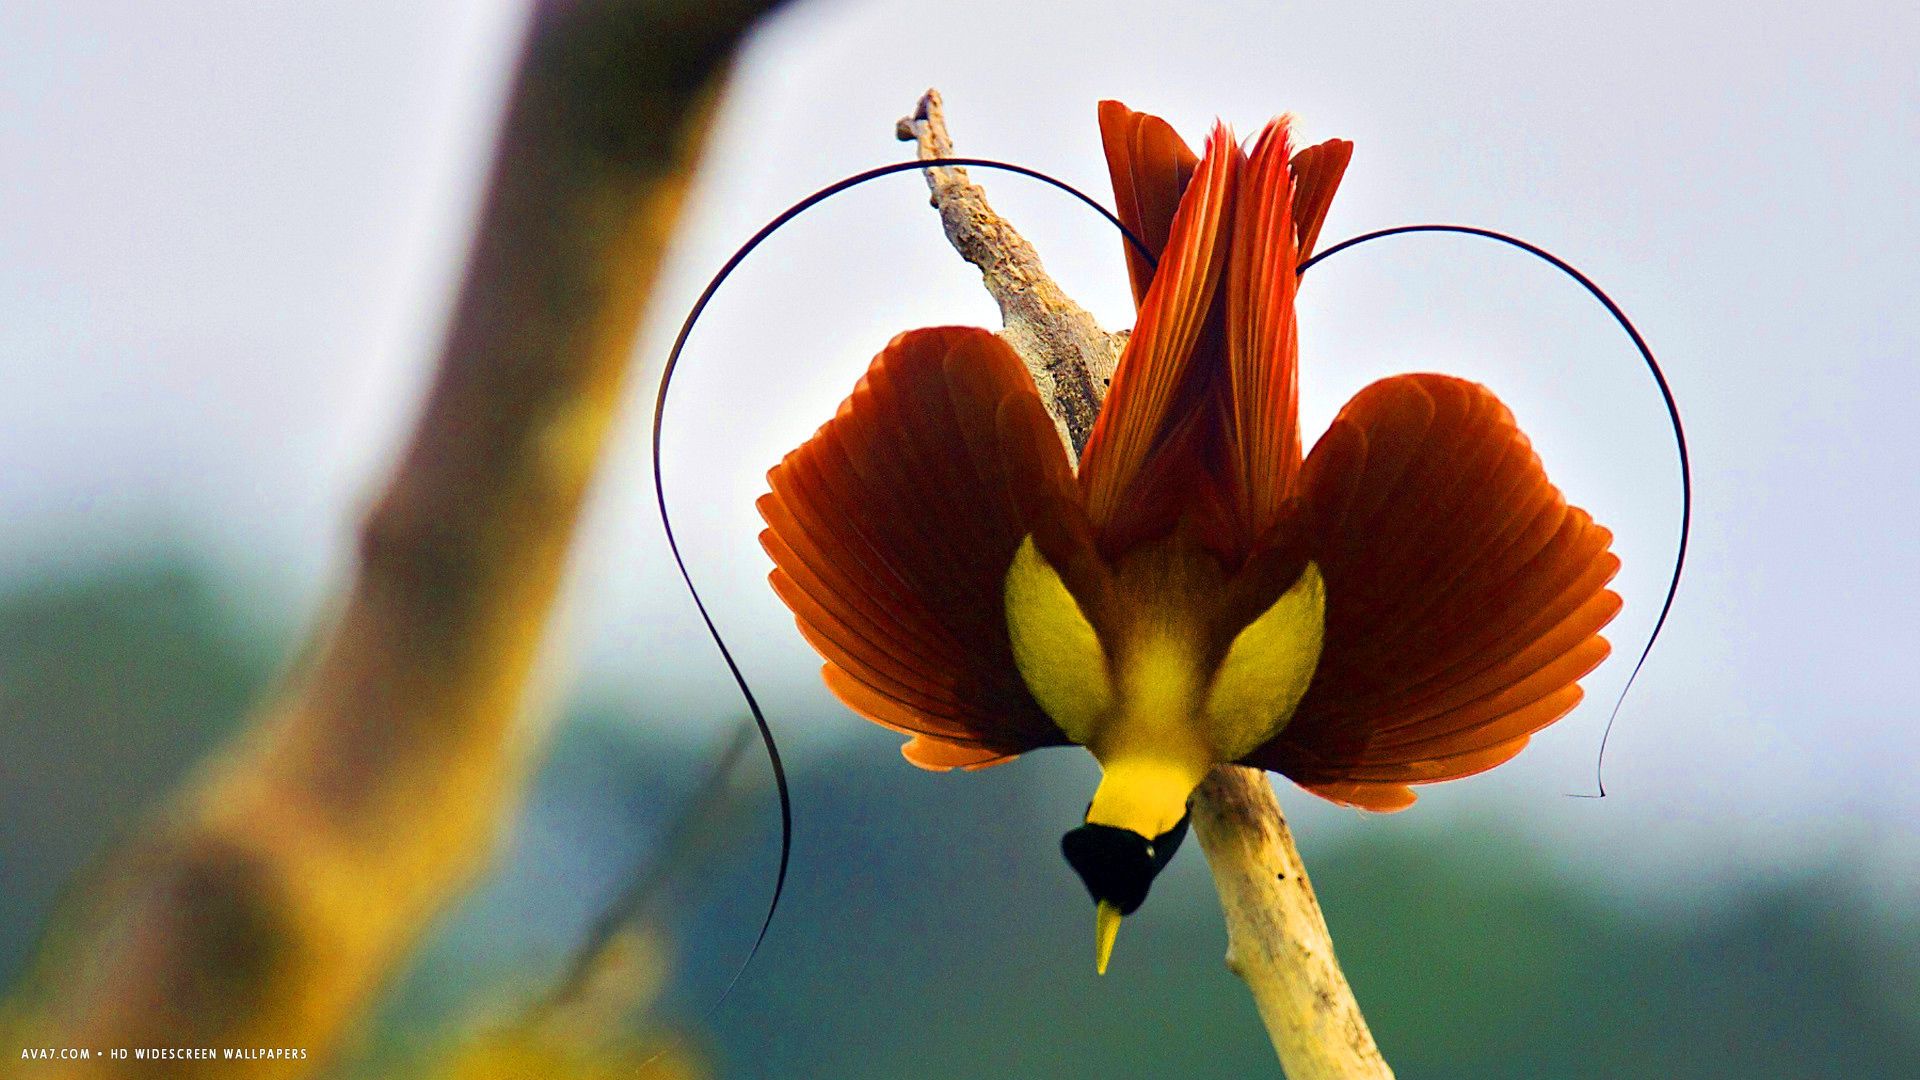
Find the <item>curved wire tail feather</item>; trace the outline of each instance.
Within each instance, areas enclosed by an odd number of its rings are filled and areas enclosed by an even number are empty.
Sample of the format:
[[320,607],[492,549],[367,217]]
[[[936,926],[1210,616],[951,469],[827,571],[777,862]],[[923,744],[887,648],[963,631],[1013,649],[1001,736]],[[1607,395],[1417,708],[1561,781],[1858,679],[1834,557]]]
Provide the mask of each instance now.
[[[793,815],[790,787],[776,739],[766,715],[696,588],[678,542],[667,506],[661,452],[666,406],[673,376],[695,326],[722,285],[755,249],[796,217],[825,200],[876,179],[898,173],[953,166],[987,168],[1033,178],[1065,192],[1099,213],[1125,237],[1137,289],[1144,293],[1143,281],[1156,268],[1158,250],[1099,202],[1073,186],[1036,169],[988,158],[951,157],[890,163],[845,177],[804,197],[762,226],[725,261],[703,290],[684,319],[665,360],[655,399],[651,439],[653,492],[672,559],[707,632],[751,714],[776,783],[782,829],[777,873],[767,910],[748,953],[713,1006],[715,1010],[731,994],[766,939],[783,894],[791,862]],[[1641,334],[1618,305],[1583,273],[1553,254],[1523,240],[1490,229],[1448,224],[1419,224],[1377,230],[1331,245],[1298,264],[1300,274],[1338,253],[1390,236],[1418,233],[1453,233],[1495,240],[1542,259],[1576,281],[1596,298],[1629,336],[1659,388],[1671,424],[1679,456],[1682,497],[1681,522],[1673,572],[1656,622],[1608,719],[1596,765],[1597,795],[1581,797],[1605,797],[1602,769],[1606,744],[1625,698],[1666,624],[1682,575],[1690,532],[1692,501],[1690,460],[1678,407],[1666,377]],[[1337,168],[1344,168],[1347,145],[1327,144],[1308,150],[1338,156]],[[1311,251],[1314,235],[1301,236],[1301,251]],[[1310,222],[1313,235],[1319,230],[1317,216]]]

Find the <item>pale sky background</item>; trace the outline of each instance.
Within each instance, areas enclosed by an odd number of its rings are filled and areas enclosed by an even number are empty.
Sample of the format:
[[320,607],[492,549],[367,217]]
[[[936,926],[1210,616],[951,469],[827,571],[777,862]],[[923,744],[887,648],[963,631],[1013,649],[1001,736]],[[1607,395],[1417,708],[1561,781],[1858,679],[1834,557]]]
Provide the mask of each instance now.
[[[655,305],[621,445],[600,488],[566,623],[568,664],[657,705],[654,722],[707,735],[740,709],[665,558],[646,485],[645,423],[660,358],[691,297],[728,252],[766,219],[818,185],[906,153],[890,129],[929,84],[945,92],[959,150],[1038,166],[1105,198],[1093,102],[1107,95],[1167,116],[1196,142],[1216,114],[1248,134],[1274,112],[1297,112],[1307,138],[1347,136],[1359,147],[1323,238],[1424,219],[1490,225],[1541,242],[1589,272],[1632,314],[1667,366],[1693,441],[1697,499],[1694,560],[1671,626],[1615,729],[1606,801],[1584,800],[1601,726],[1657,609],[1677,528],[1677,474],[1657,395],[1626,340],[1574,285],[1512,251],[1465,239],[1403,238],[1340,257],[1312,273],[1301,297],[1307,438],[1362,384],[1394,371],[1434,368],[1485,380],[1510,403],[1564,490],[1617,532],[1627,607],[1584,707],[1495,774],[1424,793],[1416,814],[1496,816],[1683,889],[1721,871],[1786,869],[1856,851],[1867,873],[1905,893],[1920,867],[1915,511],[1916,314],[1920,16],[1886,4],[1152,4],[813,2],[794,3],[747,50],[670,276]],[[385,466],[422,384],[468,225],[520,9],[472,0],[298,4],[22,2],[0,5],[0,575],[18,581],[150,538],[182,540],[234,564],[238,587],[301,610],[338,578],[353,517]],[[856,727],[817,683],[816,662],[767,588],[751,504],[767,467],[821,423],[893,331],[942,321],[996,324],[994,309],[944,241],[916,176],[876,183],[812,214],[764,248],[715,303],[687,355],[667,440],[670,494],[698,576],[775,717],[836,718],[828,731],[781,730],[798,745]],[[1035,242],[1058,278],[1111,327],[1130,319],[1119,242],[1093,214],[1029,180],[980,174],[994,200]],[[1283,789],[1303,828],[1400,827],[1328,809]],[[1081,765],[1048,755],[1064,783],[1085,784]]]

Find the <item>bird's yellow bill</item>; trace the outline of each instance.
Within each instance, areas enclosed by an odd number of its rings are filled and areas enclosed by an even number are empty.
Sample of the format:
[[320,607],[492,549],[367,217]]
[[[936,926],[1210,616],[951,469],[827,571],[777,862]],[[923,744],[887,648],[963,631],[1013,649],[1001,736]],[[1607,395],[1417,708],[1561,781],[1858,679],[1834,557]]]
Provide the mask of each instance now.
[[1123,917],[1119,908],[1111,903],[1102,901],[1097,904],[1096,913],[1096,969],[1098,974],[1105,975],[1114,945]]

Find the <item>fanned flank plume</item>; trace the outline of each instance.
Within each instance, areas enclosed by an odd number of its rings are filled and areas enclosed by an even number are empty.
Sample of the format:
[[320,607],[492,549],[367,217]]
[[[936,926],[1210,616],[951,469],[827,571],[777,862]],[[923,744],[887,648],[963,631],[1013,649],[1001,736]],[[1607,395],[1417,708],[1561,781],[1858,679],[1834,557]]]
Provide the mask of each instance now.
[[1376,810],[1400,809],[1415,799],[1407,785],[1459,778],[1493,767],[1518,753],[1531,734],[1570,711],[1582,695],[1576,681],[1606,657],[1609,645],[1597,633],[1618,612],[1621,601],[1604,587],[1618,569],[1608,531],[1565,502],[1503,404],[1481,385],[1439,375],[1405,375],[1373,383],[1346,405],[1306,463],[1302,487],[1315,560],[1327,581],[1329,599],[1321,664],[1289,724],[1248,762],[1281,772],[1323,797]]
[[768,474],[772,490],[758,502],[768,526],[761,539],[776,565],[771,581],[809,641],[826,659],[827,684],[851,709],[878,723],[915,737],[905,751],[914,763],[934,767],[979,766],[1064,739],[1036,702],[1014,666],[1006,620],[996,601],[1017,548],[1037,529],[1045,532],[1073,506],[1071,468],[1024,366],[1008,346],[990,333],[973,328],[940,328],[901,334],[880,354],[833,420]]

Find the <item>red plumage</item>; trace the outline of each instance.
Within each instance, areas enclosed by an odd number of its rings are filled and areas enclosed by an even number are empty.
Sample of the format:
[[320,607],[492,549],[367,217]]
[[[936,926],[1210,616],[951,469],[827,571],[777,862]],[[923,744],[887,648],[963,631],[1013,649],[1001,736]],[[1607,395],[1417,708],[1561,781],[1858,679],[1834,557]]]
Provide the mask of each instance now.
[[1470,775],[1506,760],[1580,699],[1578,683],[1608,652],[1598,632],[1618,610],[1609,532],[1563,500],[1506,408],[1483,386],[1436,374],[1383,379],[1354,397],[1303,462],[1297,403],[1296,267],[1314,246],[1353,147],[1336,139],[1293,154],[1285,119],[1269,124],[1248,154],[1220,126],[1197,159],[1165,122],[1105,101],[1099,119],[1120,218],[1158,258],[1157,268],[1127,249],[1139,315],[1076,474],[1024,366],[1005,343],[986,331],[943,327],[900,335],[881,353],[838,414],[769,474],[772,492],[760,501],[775,587],[825,661],[828,686],[864,717],[913,736],[906,756],[927,768],[976,767],[1068,739],[1031,694],[1014,662],[1002,592],[1016,551],[1028,535],[1099,632],[1113,622],[1115,569],[1127,553],[1179,533],[1198,537],[1222,598],[1195,600],[1235,613],[1216,652],[1314,561],[1326,584],[1321,655],[1305,696],[1278,734],[1243,759],[1336,801],[1385,811],[1411,803],[1410,785]]

